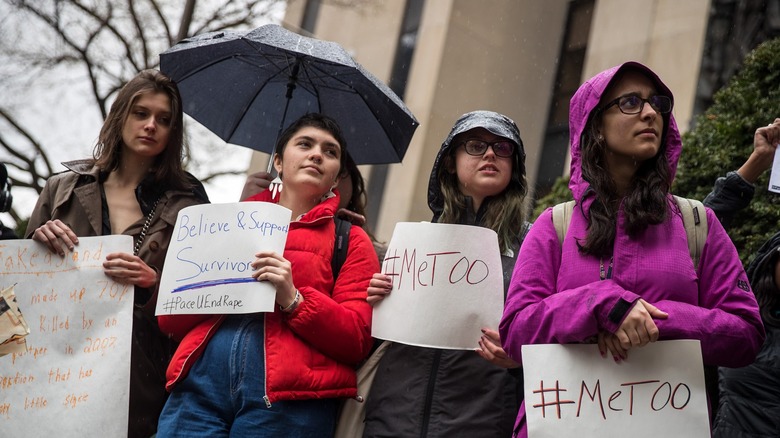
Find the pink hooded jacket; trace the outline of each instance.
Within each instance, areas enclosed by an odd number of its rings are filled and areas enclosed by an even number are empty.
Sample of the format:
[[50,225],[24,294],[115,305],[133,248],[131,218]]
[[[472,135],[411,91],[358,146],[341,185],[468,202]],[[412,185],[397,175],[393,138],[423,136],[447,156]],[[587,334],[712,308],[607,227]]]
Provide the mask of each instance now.
[[[577,203],[563,245],[559,243],[552,221],[552,209],[548,208],[536,221],[523,243],[509,288],[503,317],[499,328],[503,347],[511,358],[522,363],[521,346],[528,344],[577,343],[590,342],[600,331],[615,332],[635,302],[641,298],[668,314],[668,319],[655,321],[662,339],[696,339],[700,341],[705,365],[740,367],[751,363],[760,349],[765,336],[757,305],[735,247],[712,211],[707,208],[708,233],[698,268],[694,269],[680,212],[669,194],[669,218],[662,223],[650,226],[633,239],[625,233],[625,214],[620,211],[613,252],[612,278],[600,281],[600,258],[579,253],[576,240],[586,238],[588,210],[595,197],[582,176],[580,138],[588,120],[611,81],[620,70],[628,67],[641,70],[654,82],[659,93],[672,97],[671,92],[651,70],[639,63],[629,62],[600,73],[584,83],[571,99],[569,121],[572,158],[570,188]],[[679,132],[673,117],[670,113],[665,126],[665,154],[674,176],[682,145]],[[515,436],[526,437],[525,409],[521,406],[515,427]]]

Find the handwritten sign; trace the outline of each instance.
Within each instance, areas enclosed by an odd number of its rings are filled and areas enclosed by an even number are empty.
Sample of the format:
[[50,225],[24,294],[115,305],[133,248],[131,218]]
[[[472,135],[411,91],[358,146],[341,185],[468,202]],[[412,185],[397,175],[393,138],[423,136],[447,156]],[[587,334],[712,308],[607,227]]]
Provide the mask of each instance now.
[[411,345],[448,349],[477,349],[482,327],[497,329],[503,309],[503,274],[496,232],[486,228],[462,225],[427,223],[397,223],[382,265],[382,272],[393,278],[393,291],[373,309],[372,336]]
[[631,438],[655,438],[662,436],[710,438],[710,434],[700,342],[692,339],[672,341],[661,341],[629,351],[627,360],[617,364],[610,356],[602,358],[595,344],[565,345],[526,345],[522,347],[525,390],[525,405],[529,438],[573,436],[583,437],[622,436],[629,430]]
[[772,168],[770,173],[769,186],[768,188],[770,192],[780,193],[780,147],[776,147],[775,151]]
[[117,284],[103,273],[102,262],[110,252],[132,252],[132,238],[128,236],[82,237],[74,250],[63,258],[49,252],[45,246],[31,240],[0,240],[0,289],[13,285],[19,307],[29,324],[31,332],[26,337],[28,350],[0,358],[0,429],[6,435],[76,437],[83,436],[86,431],[99,431],[102,436],[126,436],[128,418],[133,286]]
[[285,246],[291,214],[290,210],[272,203],[262,202],[244,202],[238,203],[197,205],[185,208],[179,212],[167,254],[165,268],[161,277],[156,314],[237,314],[274,311],[275,287],[267,282],[259,282],[252,277],[254,256],[259,250],[270,250],[282,254]]

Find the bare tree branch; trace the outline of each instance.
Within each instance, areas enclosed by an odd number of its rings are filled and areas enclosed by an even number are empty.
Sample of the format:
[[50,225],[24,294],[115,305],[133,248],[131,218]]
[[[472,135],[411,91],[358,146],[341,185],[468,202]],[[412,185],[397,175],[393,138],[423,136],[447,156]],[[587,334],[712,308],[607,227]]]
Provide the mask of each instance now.
[[189,34],[189,29],[192,22],[195,6],[195,0],[187,0],[183,10],[182,17],[180,21],[180,26],[178,32],[176,36],[176,41],[170,41],[171,45],[186,38]]
[[[51,173],[53,169],[47,155],[45,153],[44,149],[27,130],[22,127],[11,114],[7,113],[3,108],[0,108],[0,116],[8,122],[13,127],[16,132],[28,141],[35,151],[34,156],[40,156],[48,172]],[[18,149],[4,142],[4,146],[7,144],[6,149],[8,151],[14,156],[32,165],[34,159],[28,159],[27,156]],[[24,148],[24,150],[29,150],[28,148]]]
[[133,56],[134,50],[127,37],[122,34],[117,27],[112,24],[111,20],[113,16],[113,6],[109,3],[107,12],[105,16],[100,16],[96,10],[82,4],[77,0],[72,0],[72,3],[75,7],[86,15],[94,19],[97,24],[97,30],[106,30],[113,34],[117,42],[123,46],[125,60],[129,62],[135,70],[140,70],[142,69],[135,61]]
[[206,183],[214,180],[220,177],[224,176],[228,176],[245,175],[246,169],[241,170],[223,171],[212,172],[208,175],[204,177],[200,178],[201,182]]
[[[158,54],[190,35],[236,28],[253,28],[265,23],[285,5],[285,0],[189,0],[185,2],[162,0],[0,0],[3,28],[0,40],[0,75],[0,104],[0,157],[12,169],[14,187],[40,193],[46,180],[55,170],[53,157],[61,153],[62,145],[58,139],[73,135],[52,133],[56,126],[42,128],[40,119],[35,129],[25,129],[25,117],[38,116],[46,120],[73,118],[74,124],[65,128],[73,130],[90,124],[82,120],[86,114],[106,116],[113,96],[139,70],[159,66]],[[223,177],[243,174],[246,169],[232,169],[244,163],[229,164],[228,156],[214,161],[214,154],[199,154],[190,157],[189,166],[198,170],[200,179],[207,182]],[[79,112],[52,117],[60,108],[60,100],[75,93],[81,99]],[[201,141],[199,149],[208,148],[213,140]],[[33,96],[46,96],[45,102],[38,102]]]
[[[41,161],[46,171],[45,176],[48,177],[53,171],[51,164],[39,143],[12,117],[0,108],[0,117],[4,118],[11,126],[16,133],[29,141],[27,147],[18,146],[10,143],[4,135],[0,135],[0,145],[14,159],[4,160],[6,165],[30,176],[29,181],[22,180],[9,175],[13,185],[18,187],[34,189],[38,194],[42,191],[45,180],[44,176],[40,174],[36,165],[36,160]],[[30,145],[35,152],[30,157]]]
[[147,44],[144,33],[144,26],[141,21],[135,9],[135,0],[128,0],[128,12],[134,27],[135,32],[136,36],[136,41],[141,45],[142,59],[147,61],[150,57],[149,54],[149,50]]

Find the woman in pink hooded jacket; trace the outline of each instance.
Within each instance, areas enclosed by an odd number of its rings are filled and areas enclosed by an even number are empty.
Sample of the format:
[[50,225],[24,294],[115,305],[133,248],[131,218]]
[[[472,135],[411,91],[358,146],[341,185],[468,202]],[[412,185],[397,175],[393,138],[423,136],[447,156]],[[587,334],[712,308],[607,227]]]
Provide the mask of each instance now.
[[[765,335],[758,308],[736,250],[711,209],[706,209],[708,232],[697,268],[690,257],[682,215],[669,191],[683,145],[672,113],[673,95],[651,69],[635,62],[628,62],[595,75],[580,87],[570,102],[571,177],[569,186],[576,201],[569,228],[561,245],[558,239],[549,208],[538,218],[524,242],[512,278],[499,333],[508,356],[521,363],[521,346],[529,344],[597,343],[600,351],[618,361],[627,357],[628,351],[658,340],[681,339],[700,340],[704,365],[738,367],[752,363],[763,342]],[[521,407],[515,427],[516,436],[526,437],[525,409]]]

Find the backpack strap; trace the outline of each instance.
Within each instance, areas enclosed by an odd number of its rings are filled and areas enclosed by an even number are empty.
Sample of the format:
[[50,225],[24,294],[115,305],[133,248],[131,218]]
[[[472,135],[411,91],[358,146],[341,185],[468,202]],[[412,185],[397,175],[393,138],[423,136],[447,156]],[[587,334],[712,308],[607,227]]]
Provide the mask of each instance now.
[[706,214],[703,203],[700,201],[693,199],[679,197],[675,195],[674,198],[681,212],[686,234],[689,250],[695,269],[697,269],[702,250],[707,237],[708,230],[708,226]]
[[574,200],[557,204],[553,207],[552,214],[552,219],[558,238],[560,244],[562,244],[570,224],[575,202]]
[[[681,212],[684,225],[690,254],[695,268],[698,268],[698,264],[704,244],[706,241],[708,230],[707,216],[702,202],[694,199],[684,198],[675,195],[674,198]],[[552,216],[553,222],[558,238],[560,244],[562,244],[569,227],[575,201],[570,201],[558,204],[553,207]]]
[[334,216],[335,228],[335,236],[334,251],[331,261],[334,283],[338,276],[341,268],[346,260],[348,251],[349,237],[352,225],[352,223],[346,220]]

